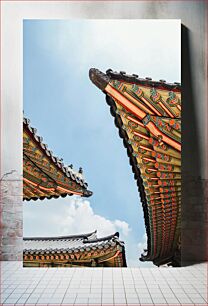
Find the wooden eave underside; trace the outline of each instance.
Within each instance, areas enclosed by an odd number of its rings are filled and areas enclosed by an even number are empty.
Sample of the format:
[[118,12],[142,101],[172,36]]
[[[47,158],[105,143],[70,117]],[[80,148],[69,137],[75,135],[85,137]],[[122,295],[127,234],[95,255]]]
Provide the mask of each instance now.
[[29,127],[29,119],[24,119],[23,125],[24,127],[23,158],[23,199],[28,201],[38,199],[42,200],[46,198],[50,199],[53,198],[64,197],[75,194],[83,196],[89,196],[93,193],[87,189],[87,184],[81,179],[69,170],[58,158],[54,157],[51,151],[47,149],[47,145],[42,142],[42,138],[36,135],[36,129]]
[[[129,161],[133,171],[135,180],[137,181],[138,191],[139,191],[143,209],[144,215],[145,224],[147,235],[147,237],[150,237],[149,218],[147,209],[147,205],[145,191],[142,178],[141,177],[141,173],[139,168],[137,167],[137,163],[136,159],[132,154],[133,151],[131,146],[129,145],[128,140],[128,136],[125,130],[122,129],[122,122],[120,117],[116,112],[116,106],[114,101],[110,96],[106,95],[106,101],[110,108],[111,115],[114,117],[116,127],[117,127],[119,131],[119,135],[123,140],[124,147],[127,149],[127,154],[129,158]],[[150,243],[150,239],[147,240],[148,245],[148,249],[150,249],[151,245]]]
[[[115,124],[119,130],[119,134],[123,139],[137,183],[141,198],[148,240],[148,251],[142,260],[151,260],[154,262],[161,262],[166,259],[170,260],[174,253],[180,233],[180,216],[181,194],[181,169],[180,138],[181,134],[180,125],[180,114],[181,106],[177,103],[169,108],[169,103],[161,102],[161,97],[154,103],[142,94],[134,95],[134,92],[128,91],[128,85],[134,86],[135,85],[123,79],[122,80],[120,75],[116,78],[119,80],[117,90],[138,108],[138,102],[141,111],[138,115],[144,116],[142,120],[130,112],[116,99],[111,96],[111,82],[116,82],[113,79],[106,88],[106,99],[111,108],[111,113],[115,119]],[[157,129],[156,132],[169,141],[169,144],[161,142],[161,140],[156,138],[145,126],[152,124],[155,132],[155,125]],[[157,84],[157,89],[162,90],[169,90],[177,92],[180,96],[180,87],[177,85],[169,85],[164,88],[163,84]],[[136,83],[141,85],[140,80]],[[145,85],[149,88],[149,83]]]
[[72,251],[68,252],[67,250],[63,250],[58,252],[51,252],[50,250],[44,251],[38,254],[32,253],[34,254],[27,254],[24,252],[23,258],[24,264],[32,265],[34,263],[38,263],[50,265],[56,264],[65,265],[76,265],[80,266],[94,262],[98,265],[103,263],[112,266],[126,267],[125,252],[124,248],[118,245],[109,247],[100,249],[99,247],[94,247],[94,249],[89,251],[78,252]]
[[25,263],[32,263],[36,262],[50,264],[56,263],[69,264],[89,263],[93,261],[98,264],[106,262],[110,265],[110,263],[115,263],[111,266],[126,266],[124,242],[119,240],[119,232],[107,236],[98,238],[96,231],[90,233],[86,234],[52,237],[27,237],[23,238],[24,242],[24,247],[23,254]]

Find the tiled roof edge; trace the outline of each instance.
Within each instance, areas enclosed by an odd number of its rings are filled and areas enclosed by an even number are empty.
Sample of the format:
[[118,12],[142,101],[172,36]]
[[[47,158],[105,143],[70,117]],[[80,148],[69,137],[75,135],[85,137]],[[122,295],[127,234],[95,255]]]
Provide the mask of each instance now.
[[164,89],[173,90],[181,90],[181,84],[178,82],[170,83],[166,83],[166,81],[164,80],[155,81],[153,80],[149,77],[143,78],[138,78],[140,77],[136,74],[126,74],[126,72],[124,71],[117,72],[112,70],[113,69],[110,69],[106,70],[106,75],[111,78],[114,79],[121,80],[132,83],[132,82],[136,84],[147,86],[159,87],[163,87]]
[[84,234],[72,235],[64,236],[48,237],[23,237],[23,240],[26,241],[34,240],[38,241],[45,240],[65,240],[70,239],[87,238],[87,239],[94,234],[98,233],[97,232],[97,230],[94,231],[90,233]]
[[[94,248],[95,247],[99,249],[104,247],[105,245],[114,246],[118,245],[122,248],[122,252],[126,251],[125,250],[124,246],[124,242],[119,240],[119,234],[117,231],[115,234],[107,236],[102,238],[94,239],[87,239],[94,235],[97,231],[88,234],[78,235],[69,236],[55,237],[39,237],[23,238],[24,241],[39,240],[39,241],[50,240],[56,240],[57,238],[66,239],[70,237],[71,238],[79,238],[83,239],[82,242],[84,245],[76,247],[68,248],[46,248],[36,249],[24,248],[23,251],[24,254],[47,254],[51,252],[54,253],[62,253],[60,252],[68,253],[81,251],[86,250],[90,250]],[[97,244],[98,242],[102,242],[101,244]]]
[[65,174],[82,187],[87,190],[83,193],[83,196],[88,197],[92,195],[92,192],[88,190],[87,191],[88,184],[83,180],[85,179],[80,179],[77,175],[68,169],[69,167],[64,165],[64,164],[62,161],[62,159],[60,159],[54,156],[52,151],[47,148],[48,147],[47,145],[43,143],[43,138],[37,135],[37,129],[34,128],[30,126],[30,121],[29,119],[24,117],[23,119],[23,123],[27,128],[29,132],[33,137],[34,140],[44,152],[58,168],[62,170]]
[[106,95],[106,101],[110,108],[111,113],[114,118],[115,124],[119,131],[119,135],[123,140],[124,146],[127,150],[127,154],[129,158],[130,165],[131,165],[133,173],[134,173],[134,177],[137,182],[138,189],[139,191],[143,209],[145,224],[147,236],[147,241],[148,253],[149,253],[151,249],[150,234],[149,217],[148,213],[146,196],[142,178],[141,175],[140,170],[137,166],[137,162],[135,157],[131,154],[132,149],[130,144],[128,142],[128,137],[126,132],[122,128],[122,124],[123,126],[120,116],[116,112],[116,106],[114,101],[110,96]]

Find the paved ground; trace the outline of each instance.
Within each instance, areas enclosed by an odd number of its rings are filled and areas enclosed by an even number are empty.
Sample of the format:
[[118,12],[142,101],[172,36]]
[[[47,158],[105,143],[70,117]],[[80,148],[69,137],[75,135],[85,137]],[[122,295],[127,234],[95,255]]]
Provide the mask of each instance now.
[[1,305],[45,305],[49,304],[58,305],[132,305],[152,305],[156,304],[181,305],[207,305],[207,264],[201,264],[180,268],[115,268],[87,268],[83,269],[75,268],[22,268],[22,262],[1,262]]

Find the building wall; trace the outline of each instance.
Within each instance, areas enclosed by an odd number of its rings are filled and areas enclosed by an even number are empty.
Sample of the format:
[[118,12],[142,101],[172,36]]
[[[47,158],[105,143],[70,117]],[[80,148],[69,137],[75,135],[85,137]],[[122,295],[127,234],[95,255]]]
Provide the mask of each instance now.
[[20,179],[15,171],[11,171],[2,177],[1,184],[1,191],[0,189],[1,197],[1,203],[0,210],[1,216],[0,221],[0,225],[1,233],[0,231],[1,239],[0,260],[22,260],[23,255],[22,252],[23,248],[22,237],[22,201],[22,197],[20,192],[22,188],[22,184]]
[[[183,265],[193,261],[207,260],[206,233],[208,229],[207,222],[207,195],[206,190],[208,189],[206,156],[207,132],[207,91],[207,74],[206,70],[207,62],[205,55],[206,47],[205,39],[207,30],[205,26],[207,10],[206,1],[132,1],[78,2],[58,2],[53,1],[47,2],[26,2],[22,1],[10,2],[3,1],[2,6],[2,78],[1,115],[3,119],[1,127],[1,177],[7,172],[14,170],[20,178],[22,171],[22,46],[22,22],[23,18],[116,18],[141,18],[145,19],[166,18],[172,18],[181,19],[182,25],[182,74],[183,96],[182,140],[183,144],[182,155],[182,191],[182,253],[182,259]],[[17,191],[15,196],[11,195],[10,187],[5,194],[1,195],[1,231],[3,235],[1,240],[2,254],[2,259],[13,260],[22,257],[20,233],[22,234],[22,211],[21,188]],[[171,37],[166,40],[171,44]]]

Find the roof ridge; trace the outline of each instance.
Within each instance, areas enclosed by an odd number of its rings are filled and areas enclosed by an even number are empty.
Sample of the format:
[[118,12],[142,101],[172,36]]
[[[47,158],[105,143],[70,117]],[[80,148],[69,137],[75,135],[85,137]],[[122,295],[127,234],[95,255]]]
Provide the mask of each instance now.
[[[100,249],[104,248],[105,244],[110,246],[118,244],[122,247],[124,247],[124,242],[119,240],[119,233],[117,232],[112,235],[106,236],[102,238],[94,239],[88,239],[91,235],[95,235],[98,231],[94,231],[94,232],[82,235],[64,236],[60,236],[60,241],[67,237],[82,238],[79,242],[82,244],[73,246],[75,245],[70,246],[69,244],[62,246],[57,245],[57,247],[49,246],[44,247],[44,245],[36,246],[35,248],[31,248],[31,243],[34,243],[31,241],[41,241],[45,242],[55,240],[58,238],[56,237],[33,237],[29,238],[27,237],[23,238],[24,242],[26,243],[24,246],[23,253],[26,254],[32,254],[36,253],[37,254],[51,253],[70,252],[68,253],[75,252],[85,250],[94,250],[95,247],[99,249]],[[28,240],[29,244],[26,244]]]
[[38,241],[45,240],[62,240],[66,239],[81,238],[87,238],[97,233],[97,230],[94,231],[90,233],[84,234],[71,235],[65,236],[57,236],[51,237],[53,236],[47,237],[23,237],[24,242],[25,241],[32,240],[40,240]]
[[128,74],[124,71],[119,71],[121,72],[114,71],[111,69],[107,69],[106,71],[106,75],[111,78],[111,77],[115,79],[116,78],[120,78],[123,80],[131,82],[139,83],[143,83],[143,85],[150,85],[154,84],[154,86],[163,86],[164,88],[171,89],[170,87],[175,87],[173,88],[181,90],[181,83],[179,82],[169,83],[165,81],[167,80],[162,80],[162,79],[158,81],[156,80],[151,80],[153,79],[149,77],[141,78],[136,74]]

